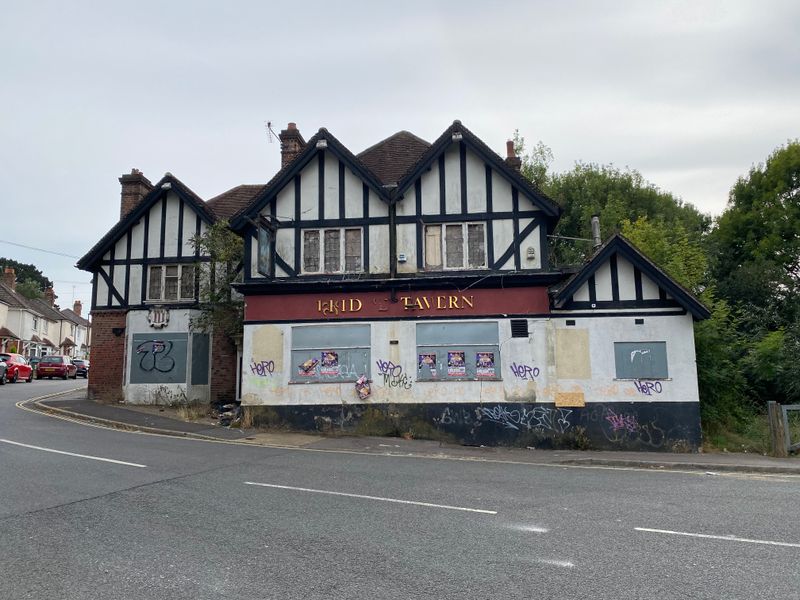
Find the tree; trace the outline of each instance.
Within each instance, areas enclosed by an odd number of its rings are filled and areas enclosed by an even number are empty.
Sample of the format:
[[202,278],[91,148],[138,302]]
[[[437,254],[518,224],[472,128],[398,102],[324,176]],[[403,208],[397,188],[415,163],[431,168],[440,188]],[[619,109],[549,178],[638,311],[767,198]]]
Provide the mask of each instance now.
[[21,263],[11,259],[0,257],[0,269],[7,267],[14,268],[18,282],[22,282],[30,280],[34,282],[39,290],[42,291],[53,286],[52,281],[47,278],[43,274],[35,265],[31,264]]
[[43,291],[37,281],[30,279],[25,279],[25,280],[18,282],[16,286],[16,291],[25,297],[31,299],[43,298]]
[[731,190],[727,208],[720,217],[711,238],[712,268],[718,282],[720,295],[752,317],[744,323],[750,331],[772,330],[795,323],[800,317],[800,142],[793,141],[773,151],[765,163],[752,167],[747,177],[740,177]]
[[243,258],[243,240],[230,229],[227,221],[219,221],[207,229],[203,235],[193,237],[192,244],[202,254],[210,257],[210,263],[200,263],[197,267],[201,300],[199,316],[193,318],[190,323],[193,329],[206,332],[214,331],[222,334],[235,341],[242,337],[244,299],[233,289],[233,284],[241,279],[241,269]]

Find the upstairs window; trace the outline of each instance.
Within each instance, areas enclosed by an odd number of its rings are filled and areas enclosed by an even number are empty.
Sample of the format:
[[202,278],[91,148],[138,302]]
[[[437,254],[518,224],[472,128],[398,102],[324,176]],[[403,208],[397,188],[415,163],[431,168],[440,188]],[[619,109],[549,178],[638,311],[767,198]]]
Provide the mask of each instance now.
[[483,223],[448,223],[448,224],[425,225],[425,269],[430,270],[455,269],[478,269],[487,267],[485,227]]
[[157,265],[149,267],[148,288],[148,301],[183,301],[195,299],[195,265],[185,264],[187,265]]
[[362,259],[362,230],[358,228],[335,228],[331,229],[309,229],[303,231],[303,246],[302,269],[303,273],[322,273],[359,272],[363,270]]

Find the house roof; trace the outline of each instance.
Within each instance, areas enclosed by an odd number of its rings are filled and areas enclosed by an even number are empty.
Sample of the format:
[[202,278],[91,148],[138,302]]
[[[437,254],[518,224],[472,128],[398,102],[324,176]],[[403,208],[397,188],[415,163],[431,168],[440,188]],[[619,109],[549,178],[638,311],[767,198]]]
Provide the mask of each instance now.
[[19,340],[20,338],[10,330],[8,328],[4,327],[0,327],[0,338],[9,338]]
[[81,326],[88,327],[92,324],[88,320],[78,315],[71,309],[64,309],[60,311],[62,318],[65,318],[71,322]]
[[212,212],[203,200],[171,173],[167,173],[141,201],[138,205],[125,216],[78,261],[76,266],[80,269],[90,271],[92,267],[118,239],[148,211],[154,203],[171,191],[175,193],[195,210],[206,223],[211,224],[217,220],[216,214]]
[[60,347],[69,347],[77,345],[68,337],[65,337],[63,341],[61,342]]
[[56,346],[52,341],[45,337],[42,341],[45,344],[51,347],[56,348]]
[[[545,213],[551,217],[559,217],[562,211],[560,206],[537,188],[534,184],[522,176],[520,172],[510,166],[496,153],[459,121],[455,120],[443,133],[418,159],[415,164],[411,166],[398,183],[395,196],[400,197],[425,170],[429,168],[435,159],[447,149],[457,136],[479,156],[525,195]],[[555,219],[550,223],[555,226]]]
[[206,202],[207,207],[220,219],[229,220],[236,214],[248,206],[255,196],[265,188],[266,184],[249,185],[251,184],[244,184],[235,187],[212,198]]
[[397,183],[432,145],[428,142],[407,131],[399,131],[359,153],[356,157],[368,168],[385,184]]
[[[321,150],[329,151],[348,167],[382,199],[388,203],[390,199],[380,179],[334,136],[326,128],[321,128],[315,135],[311,137],[302,151],[276,174],[253,199],[249,205],[231,218],[231,227],[236,231],[242,231],[249,225],[247,216],[254,216],[264,208],[273,196],[292,180]],[[324,146],[317,147],[319,142],[324,142]]]
[[35,300],[29,299],[12,289],[7,285],[1,282],[0,283],[0,300],[7,304],[9,308],[22,309],[37,315],[40,316],[44,316],[41,309]]
[[34,308],[45,318],[52,321],[59,321],[64,319],[64,317],[57,309],[50,306],[46,300],[42,299],[35,299],[29,301]]
[[674,280],[630,242],[627,238],[617,233],[610,238],[595,251],[580,270],[575,273],[554,291],[553,296],[554,306],[561,309],[586,281],[613,255],[618,253],[658,284],[663,289],[696,320],[702,320],[708,318],[711,313],[691,292]]

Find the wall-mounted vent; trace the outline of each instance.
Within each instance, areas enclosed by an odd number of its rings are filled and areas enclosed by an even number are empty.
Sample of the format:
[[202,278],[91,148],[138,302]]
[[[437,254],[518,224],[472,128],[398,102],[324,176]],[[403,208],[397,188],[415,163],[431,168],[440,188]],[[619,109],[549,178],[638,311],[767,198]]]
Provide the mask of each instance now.
[[566,320],[566,326],[574,326],[576,325],[576,321],[571,319],[567,319],[569,320]]
[[638,325],[643,325],[644,323],[644,319],[642,318],[636,318],[635,320],[635,324]]
[[510,319],[511,327],[512,338],[525,338],[529,336],[528,325],[527,319]]

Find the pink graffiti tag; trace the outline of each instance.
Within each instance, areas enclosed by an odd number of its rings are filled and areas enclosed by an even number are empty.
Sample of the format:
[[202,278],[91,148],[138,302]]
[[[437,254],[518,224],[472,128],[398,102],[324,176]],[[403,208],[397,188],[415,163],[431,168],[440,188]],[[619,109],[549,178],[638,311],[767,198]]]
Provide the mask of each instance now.
[[616,414],[610,409],[606,409],[609,414],[604,417],[611,425],[613,431],[616,431],[624,429],[630,432],[634,433],[639,430],[639,425],[635,415]]

